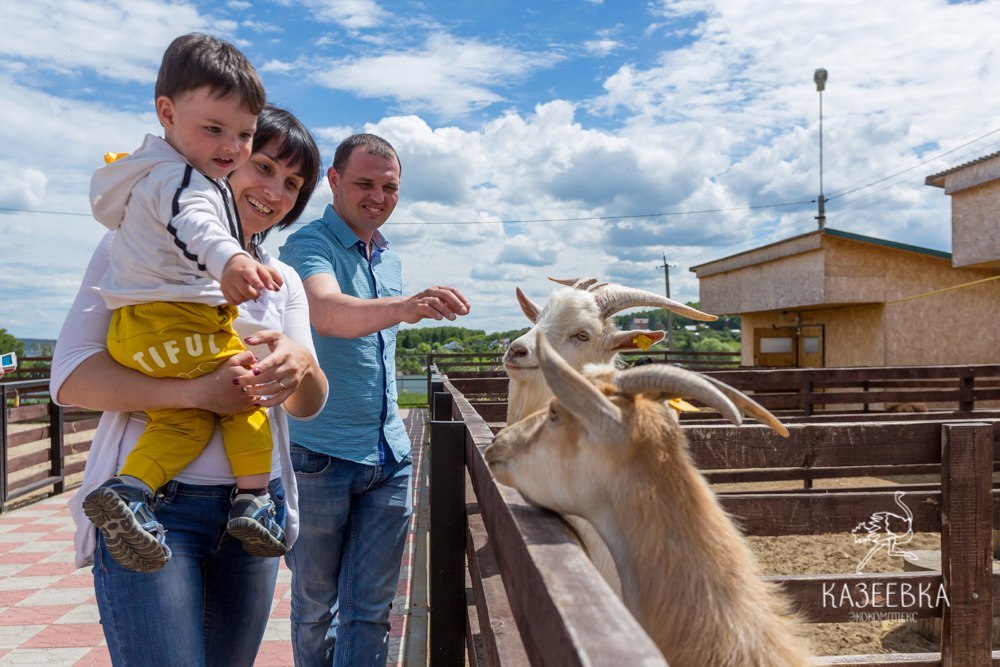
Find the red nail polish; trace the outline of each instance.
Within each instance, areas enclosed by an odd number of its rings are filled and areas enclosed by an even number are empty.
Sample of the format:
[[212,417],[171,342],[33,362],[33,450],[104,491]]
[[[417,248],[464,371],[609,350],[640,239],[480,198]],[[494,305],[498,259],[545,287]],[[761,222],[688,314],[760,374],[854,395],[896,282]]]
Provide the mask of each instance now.
[[239,380],[235,378],[232,381],[233,384],[235,385],[239,385]]
[[262,372],[260,368],[256,366],[252,369],[252,371],[255,376],[260,374]]

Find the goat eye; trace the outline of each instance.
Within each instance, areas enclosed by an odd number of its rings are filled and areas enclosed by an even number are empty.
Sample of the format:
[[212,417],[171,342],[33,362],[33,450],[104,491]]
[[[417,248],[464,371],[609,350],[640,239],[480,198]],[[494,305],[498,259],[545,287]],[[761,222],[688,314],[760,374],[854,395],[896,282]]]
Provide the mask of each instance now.
[[558,419],[558,414],[554,408],[550,408],[548,417],[550,421],[557,421]]
[[584,332],[580,332],[574,336],[577,339],[582,342],[586,342],[590,339],[590,335],[588,333]]

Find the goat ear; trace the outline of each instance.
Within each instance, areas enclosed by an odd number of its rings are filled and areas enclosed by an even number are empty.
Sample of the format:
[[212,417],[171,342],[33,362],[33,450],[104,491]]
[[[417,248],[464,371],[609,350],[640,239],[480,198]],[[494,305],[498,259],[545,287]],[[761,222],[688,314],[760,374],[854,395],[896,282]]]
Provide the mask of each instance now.
[[518,302],[523,312],[532,323],[536,322],[540,309],[536,304],[523,293],[519,287],[516,287],[516,294]]
[[543,333],[539,331],[537,335],[536,351],[541,369],[546,382],[556,398],[591,435],[610,445],[616,445],[624,442],[626,433],[622,421],[621,411],[609,398],[572,367],[552,348],[548,344]]
[[549,277],[550,281],[576,289],[587,290],[598,283],[598,279],[591,277],[579,277],[564,279]]
[[715,378],[707,375],[701,375],[713,384],[729,398],[732,403],[746,415],[767,426],[786,439],[789,435],[789,430],[772,413],[748,396]]
[[665,336],[665,332],[659,330],[655,331],[649,330],[628,330],[614,333],[611,337],[612,341],[611,350],[616,351],[635,349],[639,349],[645,352],[649,347],[661,341]]

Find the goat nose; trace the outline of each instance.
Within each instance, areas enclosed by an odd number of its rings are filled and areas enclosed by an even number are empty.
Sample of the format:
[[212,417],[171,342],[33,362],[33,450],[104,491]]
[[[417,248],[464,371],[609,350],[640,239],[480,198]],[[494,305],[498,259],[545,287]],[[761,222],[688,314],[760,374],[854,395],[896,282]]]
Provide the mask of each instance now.
[[522,344],[518,343],[514,343],[510,345],[507,351],[507,356],[510,358],[521,357],[526,356],[528,351],[526,347]]

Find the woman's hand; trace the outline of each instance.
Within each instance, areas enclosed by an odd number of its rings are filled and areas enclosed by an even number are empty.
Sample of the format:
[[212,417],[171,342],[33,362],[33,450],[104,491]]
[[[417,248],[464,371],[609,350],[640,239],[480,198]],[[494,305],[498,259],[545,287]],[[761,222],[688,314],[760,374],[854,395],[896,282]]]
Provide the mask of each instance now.
[[263,360],[252,365],[249,372],[238,378],[238,382],[254,400],[255,404],[265,407],[270,407],[281,404],[291,397],[308,375],[314,371],[315,360],[307,348],[293,341],[282,333],[275,330],[262,330],[245,339],[247,345],[256,345],[267,344],[271,353]]
[[247,378],[253,378],[251,369],[257,361],[252,352],[246,351],[229,358],[211,373],[189,380],[183,380],[185,389],[190,388],[185,401],[188,407],[203,409],[219,414],[235,414],[251,410],[256,399],[241,383]]

